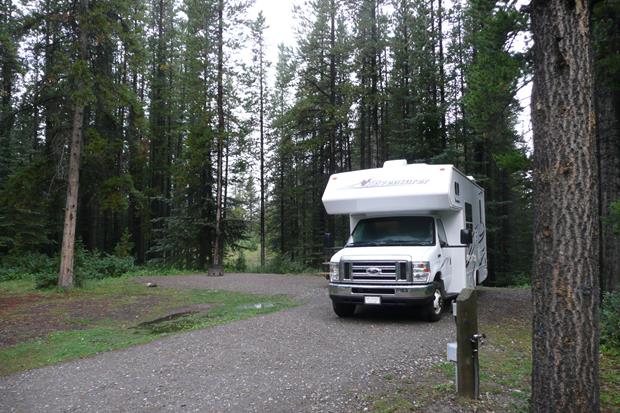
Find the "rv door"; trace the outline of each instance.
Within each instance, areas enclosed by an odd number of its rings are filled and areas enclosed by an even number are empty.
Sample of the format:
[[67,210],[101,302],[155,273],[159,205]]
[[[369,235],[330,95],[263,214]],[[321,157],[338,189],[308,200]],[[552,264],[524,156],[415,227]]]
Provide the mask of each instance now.
[[439,257],[441,262],[440,266],[440,270],[444,284],[445,291],[449,291],[450,284],[452,280],[452,262],[453,248],[445,248],[449,246],[444,226],[441,219],[436,219],[437,227],[437,233],[440,247],[441,247],[440,251],[441,257]]

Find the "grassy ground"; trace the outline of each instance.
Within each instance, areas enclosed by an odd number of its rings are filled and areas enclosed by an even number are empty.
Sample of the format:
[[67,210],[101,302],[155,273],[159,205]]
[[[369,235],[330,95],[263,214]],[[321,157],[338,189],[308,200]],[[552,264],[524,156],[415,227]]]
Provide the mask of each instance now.
[[620,349],[615,349],[615,350],[603,348],[600,361],[601,396],[601,403],[604,411],[613,412],[620,412]]
[[[461,398],[455,394],[454,374],[454,366],[447,362],[439,363],[422,377],[414,378],[416,382],[393,384],[389,377],[385,378],[387,391],[371,398],[373,413],[434,412],[529,412],[531,368],[531,324],[514,320],[508,325],[481,324],[480,330],[486,333],[487,341],[480,351],[480,375],[481,395],[480,400],[474,401]],[[620,412],[620,352],[602,348],[600,365],[601,397],[601,412]]]
[[523,325],[510,329],[481,324],[480,328],[488,337],[480,352],[480,377],[481,395],[480,400],[476,401],[459,398],[455,392],[455,368],[452,363],[444,362],[438,363],[421,377],[412,378],[410,384],[388,386],[386,393],[373,397],[371,413],[420,412],[430,411],[445,412],[496,411],[509,412],[526,412],[529,400],[529,376],[531,367],[530,344],[527,328]]
[[[0,331],[4,341],[0,343],[0,376],[16,372],[95,354],[99,352],[124,348],[137,344],[145,343],[176,332],[208,327],[284,309],[296,305],[292,299],[282,296],[266,296],[220,291],[189,289],[149,288],[127,277],[87,282],[83,288],[65,292],[34,290],[32,280],[0,282]],[[191,312],[154,323],[141,324],[173,313],[181,308]]]

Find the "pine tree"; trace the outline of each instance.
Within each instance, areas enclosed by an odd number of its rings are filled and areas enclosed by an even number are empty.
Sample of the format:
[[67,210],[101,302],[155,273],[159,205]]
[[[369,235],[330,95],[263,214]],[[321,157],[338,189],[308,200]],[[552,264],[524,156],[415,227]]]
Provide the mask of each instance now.
[[173,63],[171,58],[172,50],[171,38],[172,34],[172,20],[175,12],[173,0],[153,0],[151,8],[151,16],[154,32],[150,46],[151,60],[150,87],[150,108],[149,112],[150,134],[149,163],[149,175],[150,221],[153,226],[150,238],[162,232],[162,220],[169,215],[170,183],[169,177],[170,167],[170,113],[172,109],[171,92],[168,76],[168,72]]
[[253,45],[252,51],[253,55],[253,70],[252,83],[256,84],[257,92],[252,100],[258,109],[259,156],[260,186],[260,262],[261,268],[265,268],[266,246],[265,213],[266,178],[265,169],[265,106],[267,93],[266,88],[266,71],[270,63],[266,61],[264,33],[267,28],[264,17],[261,11],[250,26]]
[[74,17],[77,24],[78,35],[77,58],[73,68],[75,85],[73,93],[73,114],[70,149],[68,180],[63,237],[58,285],[63,288],[70,288],[74,286],[74,252],[77,208],[79,185],[79,174],[85,106],[91,97],[88,61],[89,34],[88,29],[89,0],[80,0],[78,14]]
[[360,165],[362,169],[379,165],[385,156],[384,132],[381,127],[384,120],[380,117],[380,109],[384,104],[381,86],[382,72],[382,59],[384,54],[385,40],[385,32],[384,17],[381,13],[381,0],[365,0],[360,2],[356,11],[357,15],[355,33],[357,54],[356,58],[357,74],[359,81],[359,141]]
[[[514,223],[509,218],[510,208],[517,195],[511,189],[514,185],[512,174],[518,172],[513,166],[527,165],[524,152],[518,145],[519,140],[515,128],[519,107],[515,97],[525,70],[525,61],[523,55],[510,51],[510,46],[514,39],[525,27],[524,17],[510,4],[500,4],[494,0],[472,0],[466,12],[466,44],[469,48],[470,61],[464,73],[466,87],[462,98],[465,112],[467,151],[464,166],[467,173],[473,174],[486,190],[487,226],[489,253],[489,282],[500,282],[516,269],[512,261],[499,258],[509,254]],[[527,271],[527,267],[520,270]]]
[[124,63],[125,69],[125,82],[130,98],[127,103],[125,136],[127,147],[126,161],[127,165],[127,172],[131,178],[132,188],[128,195],[128,209],[127,224],[134,247],[134,256],[137,262],[141,264],[146,261],[147,237],[147,220],[149,216],[146,197],[148,181],[147,169],[148,153],[142,149],[147,146],[146,139],[147,124],[144,109],[144,85],[147,69],[147,49],[143,46],[146,42],[146,34],[142,28],[146,20],[147,5],[142,2],[136,1],[130,4],[127,19],[128,31],[131,35],[125,49]]
[[304,21],[299,41],[299,50],[297,58],[299,66],[299,85],[296,91],[296,101],[289,114],[292,119],[295,134],[291,142],[295,184],[294,204],[290,210],[295,216],[296,227],[299,231],[299,236],[293,247],[292,256],[304,258],[308,263],[316,265],[322,261],[322,239],[324,231],[330,231],[334,226],[332,219],[327,217],[319,202],[329,173],[340,171],[343,167],[335,159],[341,159],[345,163],[347,148],[344,142],[349,138],[348,117],[351,105],[350,84],[347,76],[342,72],[348,65],[350,44],[347,32],[345,20],[342,16],[344,10],[337,2],[328,0],[318,0],[309,3],[310,10],[303,10],[315,16],[313,21]]
[[15,114],[13,108],[13,95],[15,91],[15,82],[18,71],[20,67],[17,57],[17,48],[19,43],[20,23],[20,17],[18,9],[12,0],[2,0],[0,3],[0,182],[9,174],[11,167],[11,132],[13,128],[15,120]]
[[[213,254],[215,207],[213,190],[214,184],[212,155],[214,151],[216,131],[214,126],[215,118],[212,107],[215,101],[215,91],[213,86],[215,80],[216,40],[213,35],[217,25],[217,3],[213,1],[193,0],[186,2],[186,11],[188,18],[186,33],[186,50],[184,81],[186,92],[187,111],[186,120],[186,138],[183,146],[181,167],[177,175],[177,211],[172,215],[181,215],[185,217],[185,225],[181,228],[183,233],[189,234],[189,244],[197,248],[195,261],[188,257],[189,265],[204,269]],[[175,243],[171,242],[170,247],[175,249]],[[189,251],[186,255],[193,256]]]
[[278,229],[271,236],[275,241],[280,255],[293,258],[294,232],[289,230],[294,228],[295,223],[292,204],[294,200],[292,193],[295,183],[293,178],[292,133],[292,123],[290,115],[292,92],[292,86],[296,69],[296,64],[292,51],[281,43],[278,47],[278,60],[276,66],[276,74],[275,83],[271,93],[269,108],[270,128],[271,132],[270,137],[274,154],[270,180],[274,185],[273,196],[271,197],[273,212],[270,227]]
[[533,292],[534,311],[533,334],[532,411],[537,412],[559,411],[572,412],[598,412],[600,408],[599,391],[599,301],[598,256],[599,252],[598,223],[598,177],[596,161],[596,131],[594,99],[594,77],[590,29],[590,2],[533,1],[531,14],[534,45],[533,125],[534,139],[534,180],[535,198]]

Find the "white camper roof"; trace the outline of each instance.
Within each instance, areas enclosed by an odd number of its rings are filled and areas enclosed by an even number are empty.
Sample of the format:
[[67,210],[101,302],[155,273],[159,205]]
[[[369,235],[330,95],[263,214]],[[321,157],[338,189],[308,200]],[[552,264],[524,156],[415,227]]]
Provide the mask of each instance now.
[[458,181],[465,181],[477,186],[463,174],[452,165],[407,164],[405,160],[387,161],[382,168],[377,168],[347,172],[331,175],[322,198],[327,214],[358,214],[404,212],[414,213],[419,212],[429,212],[448,209],[457,210],[463,208],[460,204],[454,201],[453,185],[458,174]]

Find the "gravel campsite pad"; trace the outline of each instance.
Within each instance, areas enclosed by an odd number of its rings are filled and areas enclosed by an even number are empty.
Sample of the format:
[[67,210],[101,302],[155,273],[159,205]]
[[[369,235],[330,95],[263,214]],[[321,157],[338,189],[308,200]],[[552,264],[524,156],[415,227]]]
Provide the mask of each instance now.
[[[177,334],[146,344],[0,378],[0,411],[12,412],[159,411],[264,412],[345,412],[362,411],[372,406],[370,396],[385,391],[387,376],[392,382],[405,381],[414,385],[430,368],[445,360],[446,343],[455,339],[454,321],[447,313],[438,323],[429,323],[409,311],[365,308],[353,319],[340,319],[333,313],[327,293],[327,282],[318,276],[292,276],[253,274],[228,274],[224,277],[186,276],[137,278],[136,283],[156,282],[160,288],[203,288],[265,294],[285,294],[301,301],[302,305],[289,309],[210,328]],[[528,290],[500,290],[482,289],[479,303],[481,318],[498,322],[504,317],[529,319],[530,298]]]

